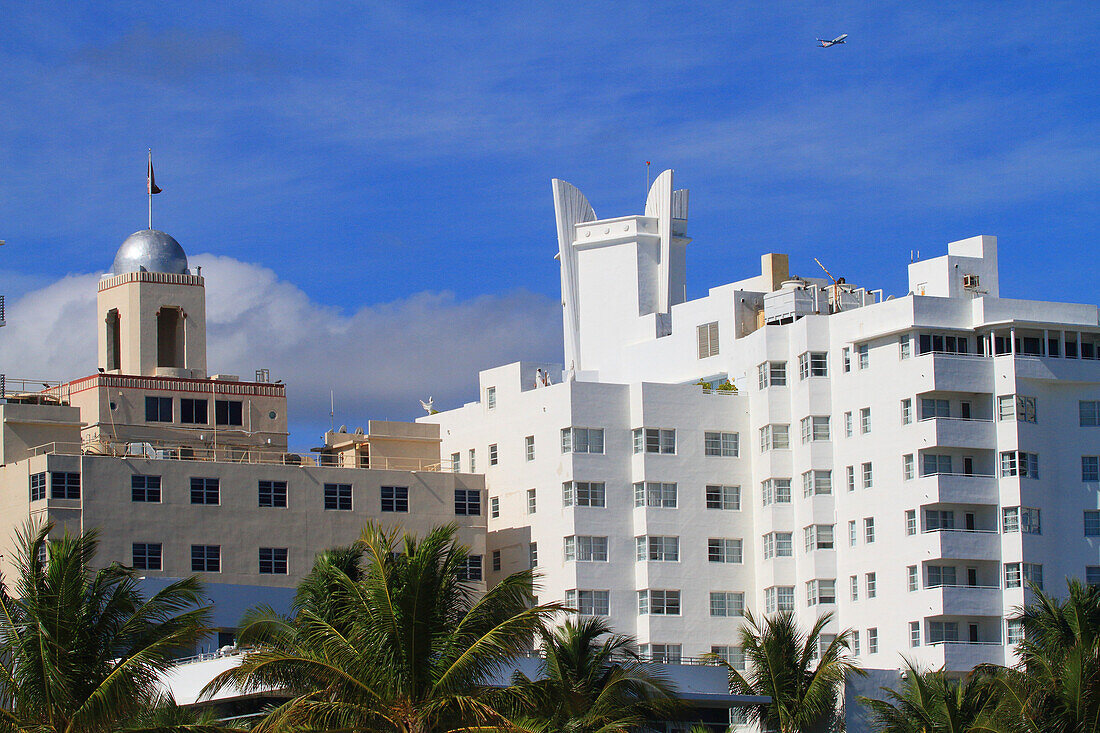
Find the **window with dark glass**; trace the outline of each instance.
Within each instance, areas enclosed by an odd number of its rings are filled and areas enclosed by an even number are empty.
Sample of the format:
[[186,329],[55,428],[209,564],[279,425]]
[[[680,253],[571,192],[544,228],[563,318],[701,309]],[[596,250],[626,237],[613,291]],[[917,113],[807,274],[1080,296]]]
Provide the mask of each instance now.
[[158,571],[162,570],[162,547],[161,543],[132,543],[132,568],[142,570],[153,570]]
[[216,545],[191,545],[191,566],[192,572],[220,572],[220,546]]
[[387,486],[381,486],[381,512],[392,512],[407,513],[409,510],[409,491],[408,487]]
[[46,500],[46,473],[42,472],[30,475],[30,501]]
[[215,400],[215,421],[217,425],[240,426],[243,424],[243,413],[242,402],[238,400]]
[[150,503],[157,503],[161,502],[161,476],[143,475],[133,475],[131,478],[131,497],[133,502]]
[[50,472],[51,499],[80,499],[80,474],[75,472]]
[[258,506],[264,508],[287,508],[287,481],[278,481],[262,480],[258,482]]
[[458,568],[458,575],[460,580],[467,581],[481,581],[483,578],[483,560],[481,555],[475,555],[471,554],[467,558],[466,562]]
[[265,548],[261,547],[259,550],[259,574],[267,574],[284,575],[288,574],[288,548]]
[[186,424],[197,424],[204,425],[208,424],[208,400],[202,399],[180,398],[180,422]]
[[191,504],[208,505],[215,505],[219,504],[220,498],[219,478],[197,478],[193,477],[190,481],[190,492]]
[[352,488],[350,484],[326,484],[324,486],[324,510],[343,510],[350,511],[352,508]]
[[146,396],[145,400],[146,422],[172,422],[172,399],[169,397],[164,397]]
[[456,515],[465,516],[480,516],[481,512],[481,495],[479,490],[475,490],[455,489],[455,511]]

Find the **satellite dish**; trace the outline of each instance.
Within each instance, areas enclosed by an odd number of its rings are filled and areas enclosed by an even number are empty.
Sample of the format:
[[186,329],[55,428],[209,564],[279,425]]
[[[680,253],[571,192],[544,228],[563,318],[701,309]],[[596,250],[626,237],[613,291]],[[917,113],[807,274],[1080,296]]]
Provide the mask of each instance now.
[[347,433],[347,426],[345,425],[341,425],[338,430],[339,433]]

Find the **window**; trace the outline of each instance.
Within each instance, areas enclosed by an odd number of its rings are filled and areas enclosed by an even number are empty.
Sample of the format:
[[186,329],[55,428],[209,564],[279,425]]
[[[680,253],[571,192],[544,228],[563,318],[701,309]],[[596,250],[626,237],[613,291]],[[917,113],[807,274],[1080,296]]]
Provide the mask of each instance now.
[[564,561],[608,562],[608,538],[604,536],[569,536],[564,538]]
[[860,632],[853,630],[851,634],[851,647],[853,655],[857,656],[860,655]]
[[140,570],[149,570],[158,571],[162,570],[162,543],[132,543],[132,568]]
[[288,548],[266,548],[260,547],[258,555],[258,562],[259,574],[280,575],[288,575]]
[[807,582],[807,604],[810,606],[821,604],[832,604],[836,602],[835,579],[816,579]]
[[639,482],[634,484],[634,507],[640,507],[644,506],[653,507],[676,508],[677,504],[677,483]]
[[702,359],[717,355],[719,352],[719,331],[718,322],[713,322],[697,326],[698,354],[698,358]]
[[921,419],[925,420],[933,418],[946,418],[950,417],[950,404],[948,400],[944,399],[921,398]]
[[538,566],[538,554],[537,543],[533,542],[528,544],[529,563],[529,567],[533,569]]
[[868,434],[871,430],[871,411],[870,407],[865,407],[860,409],[860,430],[861,434]]
[[1037,454],[1018,451],[1008,451],[1000,453],[1001,465],[1001,477],[1016,476],[1031,478],[1038,478],[1038,458]]
[[846,487],[848,492],[853,492],[855,489],[855,475],[854,466],[848,466],[845,468],[846,480]]
[[1024,640],[1024,625],[1022,619],[1008,619],[1006,622],[1006,641],[1008,645],[1013,646],[1017,645]]
[[865,573],[865,579],[867,598],[872,599],[877,596],[877,574],[874,572]]
[[[724,661],[735,669],[744,671],[746,668],[745,655],[742,647],[724,646],[711,646],[711,653]],[[744,725],[748,723],[747,716],[741,723],[733,723],[732,714],[735,709],[731,709],[731,723]]]
[[46,497],[46,472],[42,472],[33,474],[29,477],[30,483],[30,501],[44,500]]
[[864,541],[869,544],[875,542],[875,526],[873,517],[864,518]]
[[1006,533],[1019,532],[1031,534],[1041,534],[1041,516],[1039,508],[1025,507],[1004,507],[1002,511],[1002,530]]
[[814,495],[832,494],[831,470],[813,470],[802,473],[804,498]]
[[912,565],[907,567],[907,590],[910,592],[914,592],[918,590],[919,577],[918,566]]
[[913,406],[911,397],[901,400],[901,421],[903,425],[907,425],[913,423]]
[[801,442],[804,444],[813,441],[826,441],[830,440],[830,422],[828,416],[807,416],[802,419],[800,424],[801,430]]
[[770,450],[789,449],[789,425],[781,424],[772,424],[760,427],[760,449],[762,453]]
[[930,454],[926,453],[921,455],[922,460],[921,471],[921,476],[926,476],[940,474],[952,474],[952,459],[950,455],[942,454]]
[[456,489],[454,493],[455,505],[455,514],[459,516],[481,516],[481,494],[480,490]]
[[490,386],[486,388],[486,403],[487,409],[492,410],[496,408],[496,386]]
[[593,482],[577,481],[577,482],[563,482],[563,506],[605,507],[606,503],[605,482]]
[[1086,510],[1084,513],[1084,536],[1089,537],[1100,536],[1100,511],[1092,510]]
[[903,480],[912,480],[915,476],[915,463],[913,454],[906,454],[902,456],[903,464]]
[[919,334],[918,339],[918,353],[922,355],[928,353],[941,353],[964,354],[968,353],[968,342],[966,336],[947,336],[940,334]]
[[262,480],[258,482],[258,506],[262,508],[286,508],[288,495],[286,481],[272,481]]
[[849,546],[854,547],[857,545],[857,539],[858,535],[857,528],[857,524],[855,520],[849,520],[848,525]]
[[131,475],[131,496],[132,502],[147,503],[161,503],[161,476],[143,475]]
[[501,550],[493,550],[491,554],[491,568],[493,572],[500,572],[502,567],[501,556]]
[[184,424],[195,424],[204,425],[208,424],[208,409],[209,401],[205,399],[180,398],[180,422]]
[[586,428],[572,427],[561,429],[561,443],[562,453],[581,453],[604,454],[604,428]]
[[169,397],[165,397],[145,396],[145,410],[146,414],[145,418],[147,422],[172,422],[172,406],[173,400]]
[[705,432],[705,456],[739,457],[739,437],[738,433],[732,432]]
[[682,646],[679,644],[641,644],[639,647],[639,653],[644,658],[648,658],[651,662],[670,664],[680,664],[682,657]]
[[640,590],[638,593],[639,615],[680,615],[680,590]]
[[467,556],[465,563],[458,568],[458,579],[462,581],[481,581],[483,578],[483,556],[472,554]]
[[775,557],[789,557],[793,556],[793,533],[787,532],[773,532],[763,535],[763,554],[765,560]]
[[490,497],[490,518],[494,519],[499,518],[500,514],[500,501],[499,497]]
[[810,377],[828,377],[827,364],[827,353],[823,352],[805,352],[799,355],[799,370],[800,380],[804,380]]
[[867,628],[868,654],[874,654],[878,652],[878,632],[877,628]]
[[925,509],[925,531],[952,530],[955,528],[954,515],[954,510],[941,510]]
[[741,506],[741,491],[739,486],[713,485],[707,485],[705,490],[706,504],[706,509],[725,510],[740,510]]
[[917,523],[916,510],[905,510],[905,535],[910,536],[917,534]]
[[491,444],[488,446],[489,464],[491,466],[498,465],[498,444]]
[[758,366],[758,384],[760,389],[764,389],[770,386],[786,386],[787,382],[786,373],[786,362],[780,361],[778,362],[764,362]]
[[634,454],[647,453],[675,454],[675,430],[667,429],[637,428],[633,430],[633,450]]
[[460,472],[461,466],[461,458],[459,452],[455,452],[451,454],[451,466],[452,472],[456,473]]
[[242,402],[238,400],[215,400],[215,423],[218,425],[241,426],[243,422]]
[[1043,587],[1043,573],[1041,564],[1027,563],[1017,563],[1005,563],[1005,588],[1012,588],[1023,587],[1029,582],[1041,590]]
[[910,647],[915,648],[920,646],[921,630],[919,621],[913,621],[909,623],[909,639]]
[[338,484],[326,483],[324,486],[324,510],[335,510],[348,511],[352,510],[352,486],[349,484]]
[[[998,409],[998,419],[1002,421],[1009,420],[1016,420],[1022,422],[1037,423],[1037,401],[1035,397],[1019,395],[999,395],[997,399]],[[1081,402],[1082,406],[1087,403]],[[1084,415],[1082,410],[1082,420]]]
[[80,499],[80,474],[76,472],[56,472],[50,472],[50,478],[51,498],[56,499]]
[[192,572],[220,572],[220,545],[191,545],[191,568]]
[[525,436],[525,458],[529,463],[535,459],[535,438],[533,435]]
[[932,644],[948,642],[958,642],[958,622],[928,621],[928,643]]
[[791,480],[786,478],[778,478],[776,479],[769,479],[762,482],[761,487],[762,502],[763,506],[768,506],[774,503],[780,503],[787,504],[791,503]]
[[899,336],[899,352],[900,360],[905,360],[911,358],[911,343],[909,335],[905,335]]
[[815,524],[807,526],[803,529],[805,550],[807,552],[817,550],[834,549],[834,525],[828,524]]
[[714,563],[725,563],[740,564],[743,560],[743,543],[741,539],[719,538],[712,538],[708,540],[708,561]]
[[869,489],[873,487],[873,468],[871,462],[866,462],[861,464],[862,474],[862,488]]
[[679,562],[679,538],[675,536],[642,536],[636,538],[636,559],[641,562],[649,561],[656,562]]
[[853,416],[851,411],[846,411],[843,416],[844,422],[844,433],[846,438],[851,438],[853,435]]
[[[409,513],[409,488],[401,486],[380,486],[381,512],[405,513]],[[471,492],[477,496],[477,491]],[[480,507],[477,513],[480,514]]]
[[710,603],[710,616],[715,617],[735,617],[743,615],[744,607],[744,594],[741,592],[734,592],[718,591],[709,593]]
[[957,586],[957,569],[953,566],[928,565],[926,587],[930,588],[946,586]]
[[856,345],[856,349],[858,357],[859,370],[869,369],[869,345],[867,344]]
[[846,373],[850,372],[851,368],[850,348],[844,347],[842,350],[842,371]]
[[535,487],[526,490],[527,508],[527,514],[535,514],[537,507],[537,495]]
[[773,586],[765,589],[765,614],[771,614],[780,611],[794,611],[794,586]]
[[475,449],[468,449],[469,467],[469,472],[476,472],[476,453]]
[[1100,401],[1079,401],[1079,425],[1092,427],[1100,425]]
[[609,601],[610,590],[565,590],[565,605],[576,610],[580,615],[591,616],[606,616],[610,614]]
[[190,480],[190,503],[201,505],[215,505],[219,504],[220,498],[220,483],[218,478],[198,478],[192,477]]
[[1094,456],[1082,456],[1082,481],[1089,482],[1095,482],[1100,481],[1100,457]]
[[1086,571],[1085,575],[1086,585],[1092,588],[1100,586],[1100,566],[1086,566]]
[[859,601],[859,589],[858,576],[852,575],[849,580],[850,590],[850,601]]

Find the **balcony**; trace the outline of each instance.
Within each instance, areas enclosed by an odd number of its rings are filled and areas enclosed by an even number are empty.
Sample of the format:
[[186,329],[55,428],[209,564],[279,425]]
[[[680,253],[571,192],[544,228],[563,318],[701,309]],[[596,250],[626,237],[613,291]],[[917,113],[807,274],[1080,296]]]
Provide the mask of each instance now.
[[1017,354],[1014,359],[1014,369],[1016,377],[1041,380],[1056,380],[1063,382],[1095,383],[1100,382],[1100,367],[1094,359],[1073,359]]
[[921,504],[950,503],[948,504],[984,504],[997,505],[999,501],[999,485],[996,476],[985,474],[973,474],[940,473],[922,476],[912,480],[914,492],[922,498]]
[[924,645],[920,660],[933,668],[945,667],[949,671],[970,671],[977,665],[985,663],[1003,665],[1005,658],[1005,647],[999,642],[979,642],[946,641],[932,643]]
[[928,615],[939,616],[1001,616],[1003,606],[1003,595],[999,586],[969,585],[943,585],[934,587],[927,587],[915,594],[917,603],[926,606]]
[[994,422],[988,419],[980,419],[941,417],[924,418],[917,423],[922,441],[922,448],[939,447],[969,449],[994,449],[996,436]]
[[917,392],[938,391],[978,393],[992,393],[995,384],[993,358],[969,354],[957,354],[932,352],[913,358],[913,366],[920,370],[914,381],[918,384]]
[[993,561],[1000,559],[1000,537],[998,531],[992,530],[937,529],[922,531],[920,535],[920,542],[925,553],[924,559],[954,559],[958,560]]

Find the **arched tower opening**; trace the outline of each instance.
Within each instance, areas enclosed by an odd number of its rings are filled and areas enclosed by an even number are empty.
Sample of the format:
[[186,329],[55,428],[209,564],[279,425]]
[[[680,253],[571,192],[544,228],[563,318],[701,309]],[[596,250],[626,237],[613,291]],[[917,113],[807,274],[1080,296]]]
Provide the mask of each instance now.
[[106,315],[105,323],[106,355],[106,371],[112,371],[121,369],[121,330],[120,315],[118,309],[110,309]]
[[183,312],[177,307],[161,307],[157,313],[157,367],[184,367],[184,341]]

